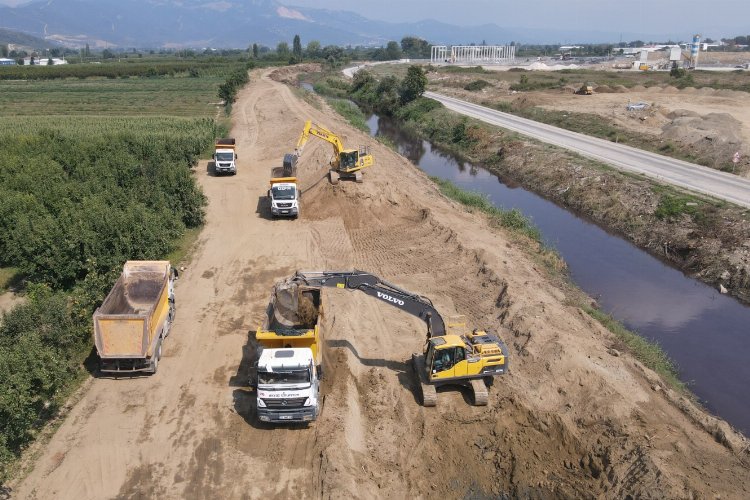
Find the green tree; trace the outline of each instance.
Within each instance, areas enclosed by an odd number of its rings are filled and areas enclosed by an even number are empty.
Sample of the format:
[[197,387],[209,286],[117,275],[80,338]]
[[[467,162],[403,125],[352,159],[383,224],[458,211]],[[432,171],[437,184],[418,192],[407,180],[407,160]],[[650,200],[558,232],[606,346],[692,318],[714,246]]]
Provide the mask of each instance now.
[[104,49],[102,53],[102,57],[105,59],[114,59],[115,57],[115,55],[113,51],[109,49]]
[[289,48],[289,46],[287,42],[279,42],[276,49],[276,53],[279,59],[286,59],[288,58],[290,53]]
[[400,95],[401,104],[404,105],[418,98],[425,92],[428,81],[424,71],[419,66],[413,65],[407,69],[407,74],[401,84]]
[[54,63],[52,57],[49,57],[47,61],[47,65],[54,65]]
[[90,57],[90,48],[88,43],[85,44],[84,52],[84,56],[86,57]]
[[301,41],[299,35],[295,34],[293,41],[293,48],[292,50],[294,59],[298,62],[302,60],[302,48]]
[[408,36],[401,39],[401,49],[406,56],[413,58],[429,58],[431,51],[431,46],[427,41],[417,37]]
[[385,54],[386,60],[396,60],[401,58],[402,54],[401,48],[397,42],[393,41],[389,41],[387,45],[385,50]]
[[320,42],[316,40],[313,40],[308,43],[306,50],[308,58],[314,59],[319,57],[321,52],[321,46]]
[[259,47],[257,43],[253,43],[252,47],[252,51],[253,57],[257,59],[259,56]]
[[7,44],[4,44],[0,46],[0,55],[5,58],[7,58],[9,55],[9,48]]

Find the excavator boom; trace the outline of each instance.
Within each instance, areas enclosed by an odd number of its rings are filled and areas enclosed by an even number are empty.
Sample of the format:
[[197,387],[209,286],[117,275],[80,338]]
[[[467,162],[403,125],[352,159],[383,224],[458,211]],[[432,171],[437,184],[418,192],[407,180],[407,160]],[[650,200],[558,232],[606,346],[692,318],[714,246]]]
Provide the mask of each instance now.
[[297,272],[292,279],[307,286],[322,287],[322,286],[349,289],[356,289],[388,303],[425,321],[428,328],[428,337],[445,335],[446,329],[444,320],[428,298],[410,292],[368,273],[356,270],[350,271]]
[[297,144],[297,155],[300,156],[305,145],[311,135],[330,143],[333,147],[336,158],[344,151],[344,147],[340,139],[334,133],[319,125],[311,123],[311,120],[307,120]]

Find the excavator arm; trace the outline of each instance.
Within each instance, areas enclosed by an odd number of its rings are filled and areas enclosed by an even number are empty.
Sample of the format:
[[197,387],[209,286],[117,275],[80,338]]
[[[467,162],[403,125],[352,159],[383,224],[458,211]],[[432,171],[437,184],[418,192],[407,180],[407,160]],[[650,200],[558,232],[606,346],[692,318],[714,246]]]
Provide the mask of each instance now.
[[330,143],[333,147],[336,158],[344,151],[344,147],[339,137],[334,134],[334,133],[319,125],[314,124],[309,120],[307,120],[297,144],[296,150],[297,156],[301,156],[304,147],[311,135]]
[[428,329],[427,334],[428,338],[445,335],[446,329],[444,320],[428,298],[407,291],[374,275],[356,270],[354,271],[297,272],[290,281],[307,286],[318,287],[330,287],[359,290],[369,295],[396,307],[425,321]]

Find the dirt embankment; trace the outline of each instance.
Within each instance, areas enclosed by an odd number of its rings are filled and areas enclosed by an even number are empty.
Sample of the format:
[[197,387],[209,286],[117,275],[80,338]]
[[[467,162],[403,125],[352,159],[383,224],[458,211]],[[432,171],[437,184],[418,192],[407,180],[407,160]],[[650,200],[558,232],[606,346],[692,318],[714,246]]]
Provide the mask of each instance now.
[[[34,470],[13,492],[19,498],[188,498],[289,497],[318,498],[530,496],[540,498],[704,497],[741,498],[750,495],[747,441],[662,386],[657,378],[628,355],[613,350],[615,338],[570,302],[568,290],[552,283],[534,259],[532,244],[491,228],[483,216],[469,213],[441,196],[433,184],[406,160],[345,123],[331,111],[317,110],[295,98],[288,88],[256,73],[233,109],[234,134],[241,152],[238,176],[217,178],[202,170],[197,173],[210,201],[207,222],[192,260],[177,285],[177,319],[166,345],[158,376],[130,380],[96,380],[42,454]],[[308,428],[271,428],[256,422],[252,393],[246,386],[250,358],[248,334],[262,319],[272,283],[298,269],[364,269],[431,298],[443,314],[464,313],[472,325],[497,331],[511,347],[511,373],[494,382],[488,407],[470,407],[467,394],[457,390],[440,390],[437,409],[418,405],[408,359],[422,348],[425,324],[365,295],[345,290],[327,290],[324,310],[325,402],[320,419]],[[308,117],[341,134],[346,144],[368,144],[377,161],[360,184],[345,182],[333,187],[324,180],[330,147],[315,140],[308,145],[298,167],[304,192],[300,220],[270,220],[264,198],[269,172],[293,146]]]

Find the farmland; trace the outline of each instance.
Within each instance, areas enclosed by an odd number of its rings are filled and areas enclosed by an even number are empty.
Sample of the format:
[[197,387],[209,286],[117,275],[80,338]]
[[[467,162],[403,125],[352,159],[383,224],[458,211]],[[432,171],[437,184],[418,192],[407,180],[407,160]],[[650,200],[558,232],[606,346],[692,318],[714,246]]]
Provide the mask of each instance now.
[[33,441],[46,420],[54,418],[72,391],[87,377],[84,361],[91,352],[89,337],[91,314],[112,283],[123,261],[130,259],[159,259],[179,250],[183,238],[193,239],[203,220],[206,201],[190,170],[222,131],[223,111],[216,91],[229,75],[245,67],[234,60],[208,70],[182,74],[155,71],[144,77],[136,71],[124,78],[64,78],[15,81],[0,79],[0,266],[5,282],[17,283],[27,299],[2,317],[0,329],[0,480],[11,472],[18,455]]

